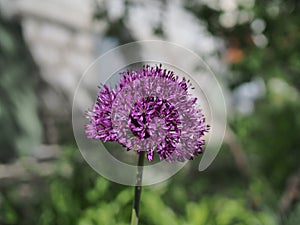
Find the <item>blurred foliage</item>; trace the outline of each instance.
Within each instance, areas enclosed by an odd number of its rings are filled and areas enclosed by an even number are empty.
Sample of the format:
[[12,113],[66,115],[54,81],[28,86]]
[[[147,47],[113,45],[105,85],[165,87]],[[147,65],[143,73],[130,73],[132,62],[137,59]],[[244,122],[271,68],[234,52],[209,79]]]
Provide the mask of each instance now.
[[[298,136],[297,135],[300,131],[300,119],[298,111],[300,110],[300,102],[290,103],[287,101],[277,107],[273,107],[270,110],[270,104],[277,104],[270,99],[273,96],[269,96],[265,100],[258,103],[256,111],[260,116],[258,117],[249,116],[245,117],[236,117],[233,125],[236,132],[240,138],[243,145],[251,158],[253,169],[256,173],[264,174],[272,185],[278,191],[284,189],[286,178],[299,168],[299,159],[300,157]],[[255,140],[250,143],[248,139]],[[275,134],[278,138],[274,138]]]
[[[226,60],[229,66],[228,74],[223,75],[232,94],[246,83],[253,81],[259,77],[264,83],[265,93],[255,100],[253,111],[245,114],[232,110],[229,116],[229,126],[233,131],[246,157],[249,172],[246,176],[239,172],[229,144],[225,142],[218,157],[207,171],[201,173],[197,172],[198,158],[164,184],[143,188],[141,207],[141,224],[148,225],[178,224],[189,225],[223,225],[242,224],[273,225],[280,224],[295,225],[300,223],[299,183],[294,189],[289,186],[289,179],[294,176],[299,177],[300,144],[299,140],[300,126],[300,103],[299,99],[300,83],[300,13],[300,2],[295,0],[282,0],[254,1],[238,5],[236,12],[240,15],[246,15],[250,19],[226,27],[221,19],[226,13],[222,8],[214,7],[208,1],[186,0],[185,7],[190,13],[206,23],[209,31],[212,35],[222,38],[227,45],[219,55]],[[47,179],[36,179],[31,186],[31,197],[24,198],[18,194],[18,188],[10,184],[4,185],[0,195],[0,224],[83,225],[129,225],[133,192],[132,188],[112,183],[97,175],[83,160],[75,146],[64,146],[62,158],[55,164],[56,172]],[[36,112],[36,97],[34,93],[35,79],[23,79],[33,70],[31,61],[22,38],[19,24],[0,20],[0,29],[1,100],[0,115],[1,130],[0,141],[0,161],[7,161],[15,156],[18,141],[39,137],[40,132]],[[116,21],[110,21],[105,34],[116,39],[121,43],[135,40],[126,26],[126,15]],[[97,19],[109,20],[104,7],[98,9]],[[35,116],[22,115],[35,122],[24,121],[18,114],[21,110],[25,113],[30,113]],[[18,85],[20,80],[26,80],[22,86]],[[283,201],[287,202],[287,206],[282,206]],[[163,30],[160,34],[163,38]],[[25,138],[19,138],[26,134]]]
[[0,76],[1,80],[0,87],[0,94],[1,98],[0,105],[0,125],[1,129],[0,134],[0,162],[8,162],[18,155],[18,153],[23,153],[30,152],[32,148],[41,142],[42,132],[41,123],[38,116],[38,101],[34,89],[37,82],[36,69],[22,36],[22,32],[19,23],[2,19],[0,14]]
[[[56,172],[45,182],[40,183],[39,186],[33,186],[32,193],[44,188],[44,193],[40,193],[38,202],[33,198],[27,200],[34,209],[26,220],[21,220],[23,216],[17,213],[14,209],[21,204],[16,196],[6,196],[3,212],[2,224],[32,224],[87,225],[106,224],[125,225],[130,221],[133,192],[133,188],[112,183],[99,176],[86,165],[78,151],[73,147],[66,147],[61,160],[56,163]],[[247,190],[231,191],[224,192],[223,183],[219,182],[218,192],[208,192],[210,185],[206,183],[213,174],[205,174],[193,181],[193,186],[187,187],[186,182],[190,172],[186,169],[173,179],[171,183],[167,182],[159,185],[143,188],[141,204],[141,218],[142,224],[149,225],[153,224],[162,225],[166,224],[201,225],[209,225],[251,224],[272,225],[277,224],[277,216],[272,209],[264,200],[267,186],[259,179],[252,180]],[[202,195],[198,199],[194,196],[198,194]]]
[[287,222],[288,225],[292,225],[297,224],[299,223],[300,213],[300,203],[298,203],[295,207],[295,208],[292,212]]

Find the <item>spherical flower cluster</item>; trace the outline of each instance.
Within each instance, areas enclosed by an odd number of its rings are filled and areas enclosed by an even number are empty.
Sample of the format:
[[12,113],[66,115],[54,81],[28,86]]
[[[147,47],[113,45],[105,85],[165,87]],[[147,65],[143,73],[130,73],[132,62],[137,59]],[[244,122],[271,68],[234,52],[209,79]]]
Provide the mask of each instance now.
[[134,150],[138,152],[146,151],[148,160],[152,161],[155,153],[159,155],[160,160],[175,161],[180,161],[191,160],[203,151],[203,146],[205,142],[203,139],[204,134],[209,130],[209,125],[206,125],[204,116],[196,103],[197,99],[191,96],[188,90],[192,88],[190,82],[183,78],[180,80],[178,76],[175,76],[174,72],[162,69],[162,65],[153,67],[148,65],[139,70],[132,70],[121,73],[121,78],[119,83],[113,90],[105,85],[101,86],[93,109],[87,112],[87,117],[90,121],[86,126],[86,134],[88,138],[95,139],[99,139],[103,141],[116,141],[125,147],[129,150]]

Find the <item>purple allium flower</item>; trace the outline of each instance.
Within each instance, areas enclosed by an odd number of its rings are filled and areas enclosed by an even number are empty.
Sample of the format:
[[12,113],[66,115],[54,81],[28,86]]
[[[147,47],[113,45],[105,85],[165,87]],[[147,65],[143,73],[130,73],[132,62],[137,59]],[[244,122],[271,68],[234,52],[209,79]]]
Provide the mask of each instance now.
[[88,138],[97,139],[104,141],[116,141],[125,147],[129,150],[134,150],[138,152],[146,151],[148,160],[153,160],[154,154],[157,153],[161,160],[174,161],[180,161],[191,160],[196,156],[202,152],[202,148],[205,142],[202,138],[209,129],[209,125],[205,125],[205,119],[201,111],[196,103],[197,99],[191,96],[188,90],[192,88],[190,82],[183,78],[180,80],[173,72],[162,68],[162,65],[154,67],[148,65],[139,70],[133,70],[121,73],[121,78],[119,83],[114,90],[109,88],[105,85],[101,87],[92,111],[87,111],[87,117],[90,121],[86,126],[86,134]]

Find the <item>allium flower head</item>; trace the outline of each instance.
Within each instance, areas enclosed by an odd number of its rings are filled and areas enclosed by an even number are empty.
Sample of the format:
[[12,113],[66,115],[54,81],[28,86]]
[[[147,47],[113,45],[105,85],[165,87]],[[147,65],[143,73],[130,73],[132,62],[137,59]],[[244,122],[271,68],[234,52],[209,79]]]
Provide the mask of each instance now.
[[159,155],[160,160],[175,161],[180,161],[191,160],[203,151],[203,146],[205,142],[202,138],[209,129],[209,125],[206,125],[204,117],[196,102],[197,98],[191,96],[188,89],[192,89],[190,82],[183,78],[181,79],[172,72],[162,68],[162,65],[154,67],[148,65],[139,70],[132,70],[121,73],[121,79],[115,89],[111,89],[105,85],[101,86],[95,103],[92,110],[87,112],[87,117],[90,121],[86,126],[86,134],[88,138],[99,139],[105,142],[110,141],[116,141],[125,147],[129,150],[134,150],[138,152],[146,151],[148,160],[152,161],[155,153]]

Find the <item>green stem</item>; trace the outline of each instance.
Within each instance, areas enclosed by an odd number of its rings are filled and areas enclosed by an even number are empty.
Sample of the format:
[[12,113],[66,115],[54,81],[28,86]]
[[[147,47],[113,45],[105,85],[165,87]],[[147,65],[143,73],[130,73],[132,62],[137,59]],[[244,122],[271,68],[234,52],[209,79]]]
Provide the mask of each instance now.
[[131,221],[131,225],[138,225],[139,215],[140,201],[141,197],[142,185],[143,167],[144,165],[145,151],[143,151],[139,153],[138,164],[137,173],[135,190],[134,195],[134,199],[132,213]]

